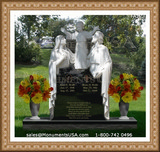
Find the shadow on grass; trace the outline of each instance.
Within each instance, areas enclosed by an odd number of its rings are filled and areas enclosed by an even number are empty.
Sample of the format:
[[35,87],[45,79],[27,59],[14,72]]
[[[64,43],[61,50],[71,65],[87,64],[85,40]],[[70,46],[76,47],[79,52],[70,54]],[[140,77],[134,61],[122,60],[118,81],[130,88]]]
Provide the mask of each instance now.
[[[26,137],[26,134],[35,133],[48,133],[52,134],[57,133],[88,133],[89,135],[89,137],[95,137],[96,133],[117,133],[121,134],[122,133],[131,133],[133,137],[145,137],[146,135],[146,121],[145,117],[146,113],[142,111],[129,111],[128,114],[129,117],[134,117],[137,121],[137,129],[125,129],[117,130],[97,129],[93,129],[95,128],[88,130],[68,130],[35,130],[24,130],[23,127],[24,126],[18,127],[16,125],[15,130],[15,137]],[[119,111],[113,111],[115,112],[110,112],[110,116],[113,117],[118,117],[120,116]],[[23,122],[24,116],[21,116],[19,117],[14,118],[17,119]],[[40,117],[49,117],[49,116],[45,114],[41,114]]]
[[19,70],[23,68],[35,68],[41,65],[42,64],[30,64],[18,63],[17,65],[16,63],[15,70]]

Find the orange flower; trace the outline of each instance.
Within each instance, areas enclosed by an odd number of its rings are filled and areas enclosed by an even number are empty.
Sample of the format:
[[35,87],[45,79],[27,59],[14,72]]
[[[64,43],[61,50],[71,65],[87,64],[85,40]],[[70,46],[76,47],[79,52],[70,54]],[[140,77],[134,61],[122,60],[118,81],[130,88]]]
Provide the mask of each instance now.
[[47,98],[50,98],[50,92],[46,91],[43,93],[43,100],[46,101],[47,101]]
[[122,98],[125,94],[126,92],[127,94],[127,91],[122,91],[121,96]]
[[126,82],[128,81],[124,81],[123,85],[124,83],[124,91],[129,92],[131,92],[130,87],[132,86]]
[[139,90],[135,90],[133,93],[133,99],[136,100],[137,100],[137,97],[140,97],[140,91]]
[[121,90],[121,87],[119,85],[116,89],[117,92]]
[[34,89],[35,92],[39,92],[41,87],[40,85],[39,85],[35,82],[33,83]]
[[54,90],[53,87],[50,87],[49,90],[52,91]]
[[140,89],[138,90],[143,90],[143,86],[142,86],[138,88]]
[[21,98],[24,94],[27,94],[27,92],[26,88],[21,85],[19,87],[18,94]]
[[31,88],[29,86],[27,89],[27,93],[31,91]]
[[111,97],[114,93],[117,93],[116,87],[111,84],[109,86],[108,93]]
[[124,78],[123,74],[121,74],[120,77],[121,80],[125,79]]

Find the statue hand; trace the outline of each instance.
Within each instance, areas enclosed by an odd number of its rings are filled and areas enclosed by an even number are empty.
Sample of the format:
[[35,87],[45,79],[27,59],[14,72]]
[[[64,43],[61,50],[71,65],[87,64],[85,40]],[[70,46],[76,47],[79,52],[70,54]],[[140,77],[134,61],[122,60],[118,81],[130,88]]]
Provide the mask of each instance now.
[[100,26],[95,26],[94,29],[95,31],[100,30],[99,27]]
[[50,60],[49,63],[49,65],[54,61],[52,60]]
[[95,78],[100,78],[102,74],[101,72],[97,72],[95,75]]
[[65,28],[61,28],[61,30],[64,34],[65,31]]

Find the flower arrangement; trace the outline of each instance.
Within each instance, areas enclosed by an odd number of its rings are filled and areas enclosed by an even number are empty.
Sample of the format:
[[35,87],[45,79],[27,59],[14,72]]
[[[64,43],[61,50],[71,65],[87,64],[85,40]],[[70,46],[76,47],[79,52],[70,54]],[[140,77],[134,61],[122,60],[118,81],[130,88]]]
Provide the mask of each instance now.
[[54,88],[50,87],[49,82],[45,79],[47,78],[43,78],[43,76],[35,74],[34,74],[32,75],[31,75],[27,78],[26,78],[20,82],[18,93],[19,96],[23,98],[23,99],[26,103],[30,103],[30,101],[32,101],[36,104],[38,104],[42,102],[43,101],[47,101],[47,98],[50,98],[50,91],[53,91],[53,89]]
[[139,91],[143,90],[143,86],[141,86],[139,81],[136,77],[131,74],[124,73],[122,74],[121,75],[117,77],[112,80],[111,81],[110,86],[109,84],[108,94],[113,97],[113,98],[116,102],[125,101],[123,102],[128,103],[132,101],[133,100],[137,100],[137,98],[141,96],[141,92]]

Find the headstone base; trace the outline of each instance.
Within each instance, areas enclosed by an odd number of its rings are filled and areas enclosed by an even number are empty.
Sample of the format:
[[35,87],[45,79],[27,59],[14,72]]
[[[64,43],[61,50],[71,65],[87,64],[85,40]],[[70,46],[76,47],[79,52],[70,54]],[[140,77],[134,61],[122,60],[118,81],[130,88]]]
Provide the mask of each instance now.
[[117,117],[111,117],[110,120],[51,120],[47,117],[42,117],[38,120],[33,120],[29,118],[31,117],[26,117],[23,121],[23,129],[30,130],[55,130],[80,129],[113,129],[111,130],[120,129],[136,129],[137,127],[137,121],[135,118],[131,117],[130,116],[128,120],[120,119]]

